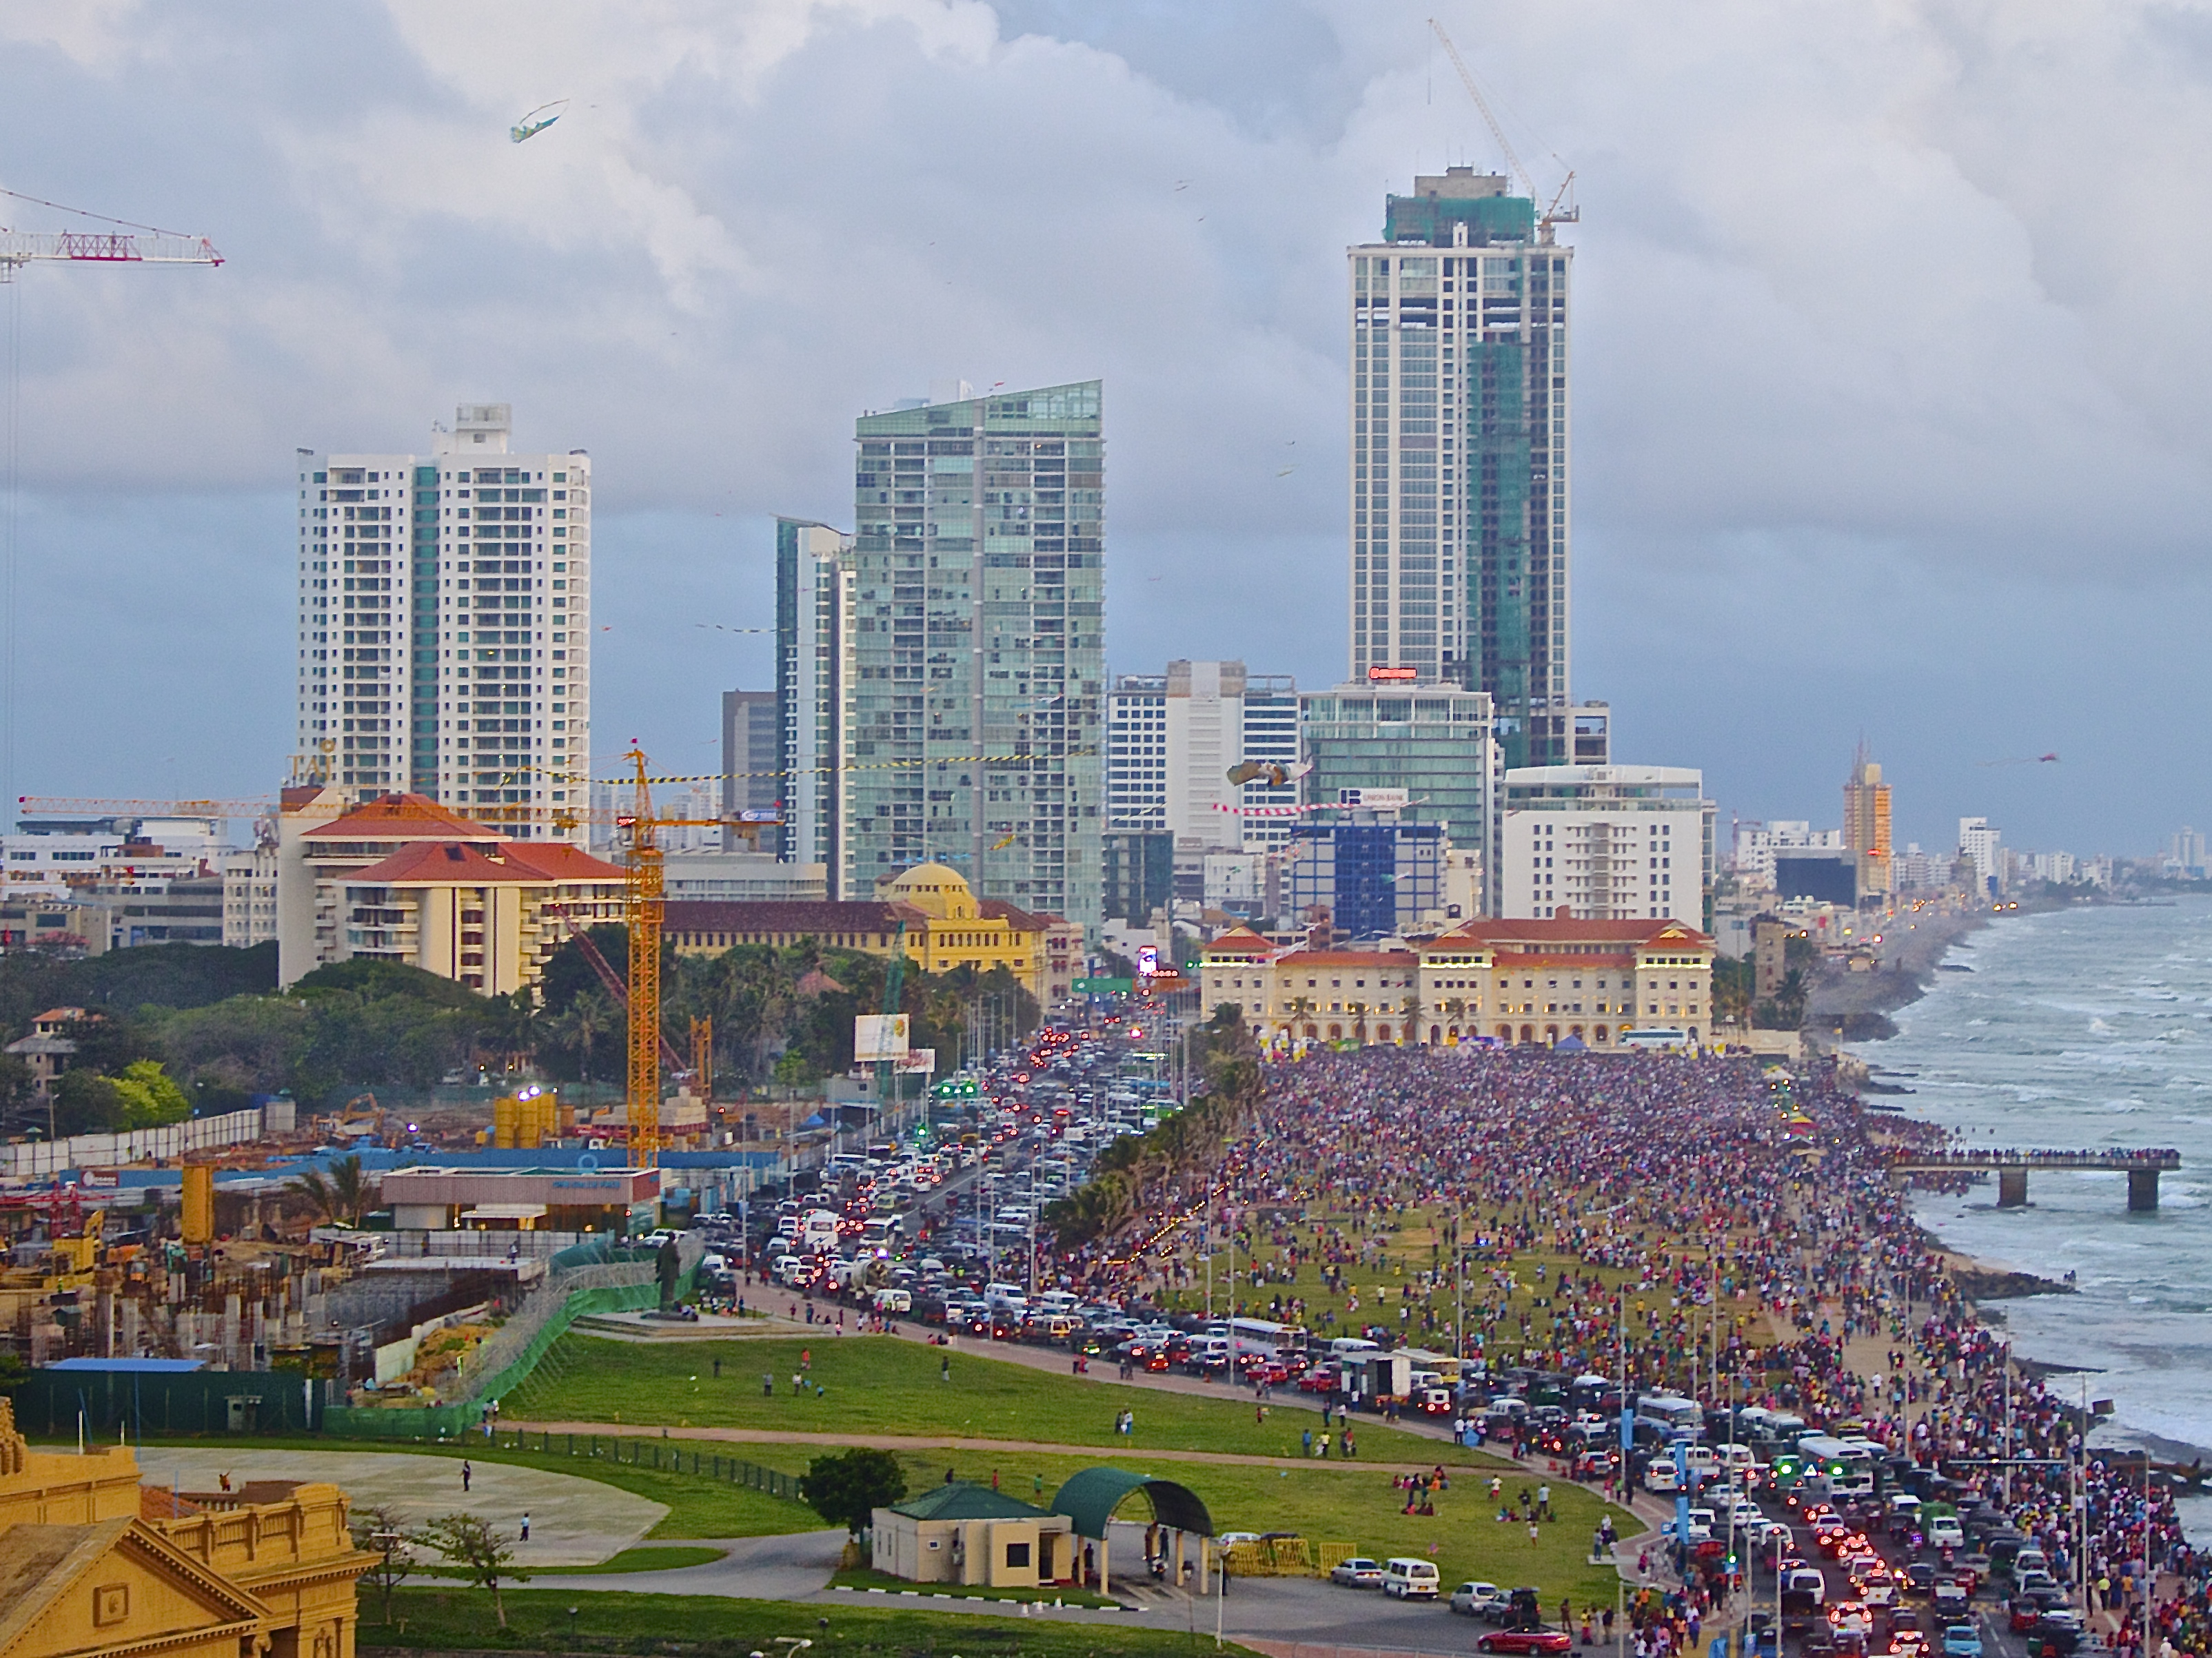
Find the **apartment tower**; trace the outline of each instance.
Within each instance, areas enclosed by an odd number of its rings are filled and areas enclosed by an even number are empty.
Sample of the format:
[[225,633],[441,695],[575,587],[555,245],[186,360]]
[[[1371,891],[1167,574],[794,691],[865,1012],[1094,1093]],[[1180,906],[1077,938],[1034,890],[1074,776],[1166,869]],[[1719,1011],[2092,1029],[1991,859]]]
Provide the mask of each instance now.
[[362,801],[395,791],[422,794],[519,838],[581,838],[570,809],[585,805],[589,772],[590,463],[586,452],[511,452],[508,404],[465,404],[450,431],[434,428],[429,455],[298,451],[299,581],[296,744],[304,774]]

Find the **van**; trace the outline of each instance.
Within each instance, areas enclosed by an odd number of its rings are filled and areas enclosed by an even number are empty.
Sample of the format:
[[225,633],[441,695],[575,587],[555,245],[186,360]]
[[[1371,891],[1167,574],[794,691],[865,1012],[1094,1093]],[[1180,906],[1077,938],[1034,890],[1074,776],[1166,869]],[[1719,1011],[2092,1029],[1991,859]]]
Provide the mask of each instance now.
[[904,1288],[881,1288],[874,1293],[873,1303],[876,1312],[885,1314],[911,1314],[913,1303],[911,1292]]
[[1435,1600],[1438,1594],[1440,1580],[1437,1566],[1429,1560],[1407,1557],[1395,1557],[1386,1561],[1382,1586],[1386,1594],[1398,1598]]
[[1328,1351],[1331,1355],[1339,1356],[1364,1352],[1381,1351],[1379,1345],[1372,1340],[1361,1338],[1334,1338],[1328,1342]]
[[1962,1525],[1955,1513],[1935,1514],[1928,1519],[1925,1528],[1926,1543],[1932,1548],[1964,1549],[1966,1539]]

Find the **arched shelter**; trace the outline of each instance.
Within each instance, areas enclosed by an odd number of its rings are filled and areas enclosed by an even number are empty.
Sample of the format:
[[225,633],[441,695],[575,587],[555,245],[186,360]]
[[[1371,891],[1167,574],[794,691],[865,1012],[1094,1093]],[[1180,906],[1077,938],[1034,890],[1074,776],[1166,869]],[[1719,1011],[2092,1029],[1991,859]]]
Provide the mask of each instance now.
[[1132,1492],[1144,1491],[1156,1525],[1173,1535],[1172,1581],[1180,1586],[1183,1578],[1185,1539],[1194,1536],[1204,1540],[1213,1536],[1212,1522],[1205,1503],[1195,1493],[1179,1483],[1102,1465],[1080,1471],[1064,1483],[1053,1497],[1051,1511],[1069,1518],[1077,1534],[1095,1542],[1097,1548],[1096,1588],[1103,1594],[1109,1577],[1107,1527],[1114,1512]]

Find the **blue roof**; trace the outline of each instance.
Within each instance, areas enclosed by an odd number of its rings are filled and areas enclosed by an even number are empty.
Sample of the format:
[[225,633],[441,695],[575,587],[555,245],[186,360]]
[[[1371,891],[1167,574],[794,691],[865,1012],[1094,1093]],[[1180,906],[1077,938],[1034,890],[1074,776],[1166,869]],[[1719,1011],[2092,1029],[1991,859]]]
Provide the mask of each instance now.
[[64,1360],[42,1368],[51,1370],[80,1372],[115,1372],[151,1374],[172,1374],[194,1371],[203,1368],[203,1362],[198,1360],[141,1357],[118,1357],[110,1358],[83,1357]]

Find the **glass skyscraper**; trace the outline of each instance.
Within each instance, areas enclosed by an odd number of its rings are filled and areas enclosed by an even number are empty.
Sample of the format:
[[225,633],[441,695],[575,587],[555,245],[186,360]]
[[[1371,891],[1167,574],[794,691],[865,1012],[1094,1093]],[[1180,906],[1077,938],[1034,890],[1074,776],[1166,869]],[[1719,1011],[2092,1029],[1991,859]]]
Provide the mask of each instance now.
[[1559,763],[1576,759],[1569,683],[1568,335],[1571,248],[1555,244],[1529,198],[1508,194],[1505,179],[1455,167],[1442,175],[1417,177],[1413,195],[1388,197],[1383,240],[1348,249],[1352,374],[1351,678],[1460,688],[1489,693],[1505,765]]
[[[786,722],[833,734],[837,760],[834,807],[816,816],[838,897],[871,898],[877,881],[922,861],[942,861],[968,877],[978,896],[1097,927],[1102,918],[1100,836],[1104,660],[1103,631],[1103,446],[1100,383],[1094,381],[908,407],[861,417],[856,426],[855,528],[849,551],[793,561],[793,638],[785,654],[795,704],[805,665],[790,659],[807,623],[834,638],[835,671],[817,674],[817,694],[836,699],[830,714],[796,708]],[[794,812],[804,858],[809,814]]]

